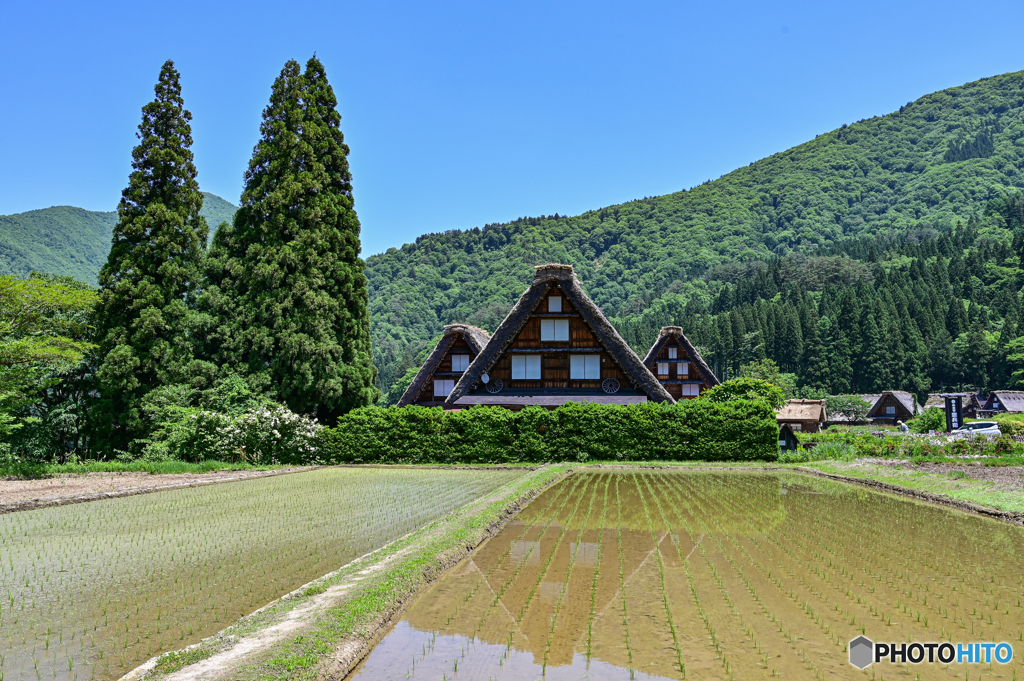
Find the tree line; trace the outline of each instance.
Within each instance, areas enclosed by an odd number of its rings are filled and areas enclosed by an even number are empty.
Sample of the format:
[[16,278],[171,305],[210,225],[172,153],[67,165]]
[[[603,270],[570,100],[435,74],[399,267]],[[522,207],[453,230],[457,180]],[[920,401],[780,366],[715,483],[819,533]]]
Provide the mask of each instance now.
[[0,278],[0,303],[6,326],[0,330],[1,429],[9,436],[4,456],[64,457],[69,451],[96,457],[138,457],[153,452],[154,439],[164,438],[196,408],[235,410],[275,404],[330,424],[349,409],[373,403],[378,396],[370,346],[367,280],[360,252],[360,225],[353,203],[352,182],[336,99],[321,62],[314,56],[304,66],[289,60],[275,80],[248,168],[240,207],[231,224],[220,223],[207,250],[209,227],[200,213],[203,203],[192,153],[191,115],[183,103],[179,74],[170,60],[162,65],[153,100],[143,107],[129,181],[120,198],[109,257],[100,273],[98,291],[65,277]]

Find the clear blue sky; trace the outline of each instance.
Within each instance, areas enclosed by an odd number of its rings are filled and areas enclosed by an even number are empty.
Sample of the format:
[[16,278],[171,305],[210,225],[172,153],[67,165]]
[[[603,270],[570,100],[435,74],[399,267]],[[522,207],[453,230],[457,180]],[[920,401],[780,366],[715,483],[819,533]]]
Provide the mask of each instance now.
[[135,129],[164,59],[173,58],[181,74],[186,106],[193,112],[194,152],[202,188],[236,203],[271,84],[289,57],[303,62],[316,51],[336,91],[348,143],[365,256],[414,240],[420,234],[544,214],[569,214],[689,187],[854,120],[887,113],[926,93],[1024,67],[1019,2],[664,2],[322,2],[144,2],[54,3],[0,2],[0,215],[64,204],[112,211],[128,178]]

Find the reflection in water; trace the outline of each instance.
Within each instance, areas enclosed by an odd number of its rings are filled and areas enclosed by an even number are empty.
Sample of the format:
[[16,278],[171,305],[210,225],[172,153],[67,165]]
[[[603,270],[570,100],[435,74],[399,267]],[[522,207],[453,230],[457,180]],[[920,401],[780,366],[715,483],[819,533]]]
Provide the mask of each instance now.
[[[788,474],[675,471],[580,472],[548,490],[479,550],[427,590],[352,675],[355,679],[645,679],[779,679],[864,678],[847,663],[846,643],[863,632],[876,640],[1016,640],[1024,622],[1016,566],[1024,555],[1024,541],[1018,528],[837,483]],[[921,670],[927,678],[954,678],[958,670],[937,665]],[[985,669],[986,678],[1014,678],[1009,667]]]

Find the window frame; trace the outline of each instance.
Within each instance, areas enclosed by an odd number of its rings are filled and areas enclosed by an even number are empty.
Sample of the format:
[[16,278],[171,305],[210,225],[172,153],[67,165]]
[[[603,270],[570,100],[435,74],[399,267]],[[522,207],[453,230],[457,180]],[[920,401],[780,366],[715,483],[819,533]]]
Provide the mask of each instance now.
[[[469,353],[459,353],[451,355],[452,372],[463,372],[467,370],[471,362]],[[455,358],[460,358],[460,368],[456,368]]]
[[601,376],[601,355],[597,354],[581,354],[570,354],[570,380],[600,380]]
[[[540,340],[543,342],[564,342],[570,340],[569,319],[541,319],[541,336]],[[564,337],[559,337],[562,333],[559,332],[564,332]]]
[[[562,296],[558,295],[549,295],[548,298],[548,313],[559,313],[563,311],[562,302]],[[551,305],[555,302],[555,306]]]

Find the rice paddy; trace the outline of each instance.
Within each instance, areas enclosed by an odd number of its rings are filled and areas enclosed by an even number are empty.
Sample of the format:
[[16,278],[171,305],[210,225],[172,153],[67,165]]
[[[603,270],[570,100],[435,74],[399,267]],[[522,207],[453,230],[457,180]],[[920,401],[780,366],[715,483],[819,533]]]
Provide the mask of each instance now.
[[115,679],[157,653],[181,648],[215,632],[272,600],[482,496],[522,474],[518,471],[466,471],[398,469],[326,469],[283,476],[0,515],[0,681],[66,679]]
[[[1024,651],[1024,532],[1021,528],[840,483],[784,473],[673,471],[593,471],[574,474],[535,499],[516,519],[422,595],[352,674],[355,680],[402,679],[444,681],[459,679],[807,679],[1024,679],[1020,656]],[[881,662],[862,672],[848,663],[847,642],[863,634],[876,642],[1010,642],[1016,654],[1010,664],[912,664]]]

